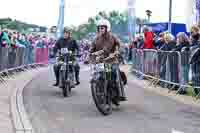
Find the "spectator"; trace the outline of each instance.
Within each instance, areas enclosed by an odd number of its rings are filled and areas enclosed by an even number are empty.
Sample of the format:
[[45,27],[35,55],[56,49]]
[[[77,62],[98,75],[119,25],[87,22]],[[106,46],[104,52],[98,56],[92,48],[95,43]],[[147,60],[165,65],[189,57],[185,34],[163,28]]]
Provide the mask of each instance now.
[[[197,26],[193,26],[191,29],[191,53],[190,62],[192,70],[192,82],[193,86],[200,86],[200,60],[199,56],[200,58],[200,49],[199,51],[200,46],[200,42],[199,38],[200,40],[199,28]],[[196,88],[194,88],[194,93],[197,94],[200,92],[200,90]]]
[[25,45],[26,45],[24,41],[24,37],[19,33],[17,35],[16,43],[17,47],[25,47]]
[[190,41],[191,43],[191,48],[194,49],[197,47],[200,47],[198,46],[200,43],[200,39],[199,28],[196,26],[192,26],[191,31]]
[[164,44],[160,49],[164,51],[171,51],[174,47],[175,49],[176,44],[175,40],[173,39],[175,39],[173,35],[170,33],[165,33],[164,38],[165,43]]
[[120,52],[119,59],[122,64],[125,64],[125,60],[126,56],[125,58],[126,54],[125,51],[126,53],[125,48],[126,46],[124,45],[126,44],[120,46]]
[[160,49],[164,44],[165,43],[164,38],[164,32],[160,33],[159,35],[155,40],[154,44],[157,49]]
[[[161,79],[170,81],[170,77],[169,72],[166,71],[169,70],[169,66],[168,68],[166,61],[167,63],[167,54],[162,52],[159,54],[160,56],[159,58],[162,60],[159,60],[160,68],[160,77]],[[165,51],[170,51],[176,46],[176,42],[174,40],[174,36],[172,34],[168,33],[164,33],[164,43],[162,47],[161,46],[160,50]],[[161,82],[161,86],[163,87],[167,87],[168,85],[163,82]]]
[[183,32],[181,32],[177,34],[177,45],[176,46],[173,50],[173,51],[177,51],[181,52],[181,50],[185,47],[189,47],[189,41],[188,36]]
[[7,33],[6,31],[3,31],[0,36],[0,43],[2,47],[9,47],[11,43]]
[[132,43],[130,44],[129,45],[128,54],[129,52],[128,58],[128,62],[131,61],[132,61],[132,49],[134,48],[134,44]]
[[141,49],[142,48],[144,43],[144,39],[142,35],[140,35],[142,34],[138,35],[138,38],[137,36],[134,42],[135,47],[136,46],[135,48]]
[[[173,75],[172,79],[173,78],[178,82],[179,79],[180,84],[183,85],[187,85],[187,84],[189,80],[189,75],[188,77],[189,69],[189,65],[187,61],[188,61],[189,53],[188,54],[189,46],[189,41],[188,36],[183,32],[181,32],[177,34],[177,43],[176,47],[171,51],[174,51],[183,52],[179,55],[181,55],[181,64],[176,63],[172,63],[174,67],[176,64],[177,66],[176,68],[181,68],[180,70],[180,78],[177,77],[179,75],[178,74],[176,75],[171,74]],[[186,94],[186,87],[181,87],[181,91],[178,92],[181,94]],[[172,71],[174,72],[172,73],[179,73],[179,72]],[[175,78],[174,78],[175,76],[176,77],[178,78]],[[179,69],[175,69],[177,70]]]
[[15,33],[13,33],[13,36],[11,38],[11,44],[13,48],[17,48],[17,44],[16,46],[17,42],[17,37]]
[[142,48],[145,49],[154,49],[155,47],[153,43],[154,41],[154,33],[148,30],[150,29],[146,27],[144,29],[144,43]]

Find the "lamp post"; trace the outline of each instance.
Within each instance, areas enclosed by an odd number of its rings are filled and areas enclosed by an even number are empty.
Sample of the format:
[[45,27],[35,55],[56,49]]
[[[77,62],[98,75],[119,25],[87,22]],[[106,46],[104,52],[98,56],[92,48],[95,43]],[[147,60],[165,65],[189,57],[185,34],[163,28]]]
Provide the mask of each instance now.
[[146,10],[146,12],[148,19],[149,24],[150,22],[150,18],[152,15],[151,16],[152,12],[151,10]]

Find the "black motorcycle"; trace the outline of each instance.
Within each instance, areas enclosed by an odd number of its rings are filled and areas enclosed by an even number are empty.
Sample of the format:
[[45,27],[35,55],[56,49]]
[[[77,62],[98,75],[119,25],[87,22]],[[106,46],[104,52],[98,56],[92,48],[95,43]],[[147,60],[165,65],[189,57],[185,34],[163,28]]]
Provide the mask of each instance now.
[[[118,90],[120,90],[116,87],[118,87],[122,88],[123,86],[120,74],[120,71],[118,67],[117,73],[117,77],[114,81],[112,78],[112,64],[106,62],[114,57],[108,57],[102,60],[100,59],[102,58],[97,56],[103,53],[103,51],[99,51],[95,53],[94,53],[91,55],[93,59],[90,60],[96,60],[91,63],[92,78],[91,81],[91,86],[92,96],[96,106],[99,111],[104,115],[108,115],[112,113],[112,104],[115,104],[116,106],[120,106],[119,105],[120,100],[118,98],[119,94]],[[100,62],[97,60],[101,60]]]
[[75,73],[74,66],[75,54],[73,54],[73,52],[68,50],[67,48],[62,48],[60,54],[61,52],[60,58],[62,59],[61,66],[59,73],[60,73],[59,76],[59,87],[62,88],[63,96],[65,97],[69,97],[72,88],[75,88]]

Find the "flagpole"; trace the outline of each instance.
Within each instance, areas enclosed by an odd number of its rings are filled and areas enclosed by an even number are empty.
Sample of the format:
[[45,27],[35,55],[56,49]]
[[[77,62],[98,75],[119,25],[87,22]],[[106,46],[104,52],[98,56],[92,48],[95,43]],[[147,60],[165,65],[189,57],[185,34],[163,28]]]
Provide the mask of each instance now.
[[168,26],[168,30],[171,34],[172,28],[171,24],[172,22],[172,0],[169,0],[169,15]]
[[135,37],[136,31],[136,13],[135,4],[136,0],[128,0],[128,28],[130,40],[134,39],[132,38]]
[[59,16],[57,26],[56,37],[59,38],[62,36],[63,36],[64,22],[64,18],[65,4],[65,0],[60,0],[59,9]]

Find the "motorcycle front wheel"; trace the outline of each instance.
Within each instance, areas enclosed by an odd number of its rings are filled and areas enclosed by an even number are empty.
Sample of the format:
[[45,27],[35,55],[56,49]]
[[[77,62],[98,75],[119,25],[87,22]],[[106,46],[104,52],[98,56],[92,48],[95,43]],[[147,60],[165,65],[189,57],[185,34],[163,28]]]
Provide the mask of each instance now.
[[65,82],[62,89],[63,89],[63,96],[65,97],[69,97],[70,92],[71,88],[70,87],[70,83],[69,82]]
[[100,113],[106,116],[106,115],[110,115],[112,112],[112,102],[111,97],[108,92],[106,95],[104,90],[105,84],[105,82],[100,80],[93,82],[91,82],[91,86],[92,96],[95,104]]

